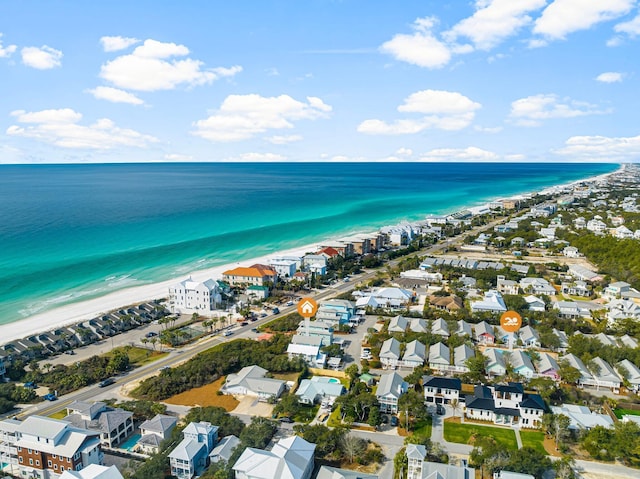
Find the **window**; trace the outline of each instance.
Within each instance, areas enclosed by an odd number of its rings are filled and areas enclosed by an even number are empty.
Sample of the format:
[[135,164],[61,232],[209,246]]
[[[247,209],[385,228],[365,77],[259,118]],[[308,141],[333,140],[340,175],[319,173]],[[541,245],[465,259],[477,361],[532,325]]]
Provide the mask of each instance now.
[[60,469],[62,471],[66,470],[65,469],[64,466],[61,466]]
[[19,457],[19,462],[21,463],[25,462],[23,460],[23,457]]
[[29,458],[29,464],[32,465],[33,465],[33,459],[31,458]]
[[28,452],[29,455],[30,453],[31,455],[32,451],[29,447]]
[[22,451],[22,447],[18,447],[17,449],[19,453],[20,452]]
[[57,470],[58,468],[58,464],[54,464],[54,470]]
[[38,460],[36,460],[36,466],[39,466],[40,465],[40,461]]
[[49,468],[52,467],[52,462],[53,461],[49,460],[48,459],[47,464]]

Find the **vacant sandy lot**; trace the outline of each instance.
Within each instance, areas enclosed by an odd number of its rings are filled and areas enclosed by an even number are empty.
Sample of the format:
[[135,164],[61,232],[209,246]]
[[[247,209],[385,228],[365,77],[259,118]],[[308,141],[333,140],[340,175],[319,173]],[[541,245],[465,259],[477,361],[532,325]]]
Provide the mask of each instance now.
[[232,412],[240,402],[230,395],[218,395],[217,393],[224,382],[225,378],[223,377],[216,381],[207,385],[189,390],[169,398],[164,401],[169,404],[188,406],[216,406],[224,408],[227,412]]

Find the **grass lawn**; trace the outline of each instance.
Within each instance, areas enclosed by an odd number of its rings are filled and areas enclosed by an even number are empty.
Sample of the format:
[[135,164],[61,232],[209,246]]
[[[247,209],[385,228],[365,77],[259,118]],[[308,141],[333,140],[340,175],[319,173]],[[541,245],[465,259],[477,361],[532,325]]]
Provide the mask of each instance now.
[[640,415],[640,411],[638,410],[632,410],[628,409],[616,408],[614,411],[614,413],[618,419],[621,419],[623,415]]
[[327,426],[332,427],[337,427],[342,426],[340,406],[336,406],[334,410],[331,413],[327,421]]
[[66,408],[55,413],[49,415],[48,417],[55,419],[63,419],[65,416],[66,418],[67,413]]
[[[412,431],[408,431],[399,425],[398,430],[398,434],[402,436],[406,436],[411,435],[420,437],[431,438],[432,426],[432,421],[431,417],[429,417],[420,421],[415,424]],[[402,424],[402,421],[399,422]]]
[[[139,367],[162,358],[168,355],[168,352],[164,352],[131,346],[124,346],[113,350],[121,350],[127,353],[131,366],[135,367]],[[112,352],[105,354],[106,358],[110,356]]]
[[273,378],[285,381],[290,381],[295,382],[300,374],[299,372],[291,372],[287,373],[272,373]]
[[464,444],[471,444],[472,436],[478,433],[492,437],[500,444],[504,447],[510,450],[517,450],[517,443],[514,431],[510,429],[479,425],[475,424],[463,424],[456,422],[452,422],[445,420],[444,425],[444,438],[446,441]]
[[222,377],[216,381],[207,385],[189,390],[171,397],[163,401],[172,404],[190,406],[216,406],[224,408],[228,412],[233,411],[240,402],[230,395],[218,395],[217,392],[224,383],[225,377]]
[[530,447],[546,455],[548,453],[543,445],[545,437],[545,433],[538,431],[522,431],[521,429],[520,434],[523,446],[524,447]]
[[321,405],[317,404],[313,406],[301,406],[299,413],[294,416],[294,419],[296,422],[307,423],[311,422],[316,416],[318,412],[320,406]]

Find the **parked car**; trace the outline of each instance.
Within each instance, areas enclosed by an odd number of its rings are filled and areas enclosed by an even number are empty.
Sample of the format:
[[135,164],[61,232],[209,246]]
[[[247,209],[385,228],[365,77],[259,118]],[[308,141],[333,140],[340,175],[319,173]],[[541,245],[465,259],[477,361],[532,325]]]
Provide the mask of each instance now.
[[267,313],[261,313],[260,316],[262,318],[267,317]]
[[397,416],[391,416],[390,421],[390,425],[394,427],[398,426],[398,420]]
[[272,310],[274,315],[278,314],[280,313],[279,308],[275,307],[274,306],[273,310]]
[[255,333],[258,333],[259,332],[257,328],[252,328],[251,331]]
[[279,418],[279,421],[285,423],[293,423],[294,421],[290,417],[284,416]]
[[146,338],[150,338],[154,337],[158,335],[156,332],[147,332],[145,336]]
[[72,350],[67,350],[66,349],[65,354],[70,355],[75,355],[75,352]]
[[115,383],[115,379],[113,378],[106,378],[97,385],[101,388],[108,386]]
[[34,382],[26,382],[24,385],[25,388],[36,389],[38,387],[36,383]]
[[232,335],[233,333],[233,332],[229,330],[225,330],[223,334],[223,336],[227,337],[228,336]]
[[441,404],[438,404],[436,407],[436,414],[441,415],[445,415],[446,413],[445,407]]
[[44,399],[48,401],[54,401],[58,399],[57,396],[51,393],[49,393],[45,395],[44,394],[43,399]]
[[246,322],[248,321],[244,321],[239,324],[242,326],[246,326],[250,323]]

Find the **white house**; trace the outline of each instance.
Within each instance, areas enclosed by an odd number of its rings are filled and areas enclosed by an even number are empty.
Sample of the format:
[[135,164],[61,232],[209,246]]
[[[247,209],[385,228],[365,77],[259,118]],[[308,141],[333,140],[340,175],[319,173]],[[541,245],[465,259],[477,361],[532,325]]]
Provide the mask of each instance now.
[[425,345],[417,340],[414,340],[407,344],[405,352],[402,358],[402,362],[405,367],[410,367],[415,368],[423,365],[425,360],[426,349]]
[[201,474],[207,465],[208,455],[215,446],[218,438],[218,426],[213,426],[207,422],[201,422],[197,423],[191,422],[183,431],[183,439],[169,454],[169,458],[172,475],[180,479],[189,479],[197,475]]
[[203,282],[193,281],[190,276],[189,278],[180,282],[169,288],[169,303],[173,312],[205,312],[214,311],[221,302],[222,298],[218,282],[212,279],[208,279]]
[[384,341],[381,347],[380,351],[379,358],[384,368],[396,368],[401,357],[400,350],[400,343],[397,339],[393,338],[389,338],[388,340]]
[[265,377],[268,371],[256,365],[244,367],[236,374],[229,374],[224,385],[221,390],[226,394],[239,395],[246,395],[258,397],[258,399],[266,401],[271,398],[277,398],[285,391],[285,382],[281,380],[269,378]]
[[512,280],[508,280],[502,275],[497,275],[497,289],[501,294],[516,295],[519,293],[519,286],[518,282]]
[[429,349],[429,353],[428,364],[431,369],[447,369],[450,364],[450,351],[448,347],[441,342],[431,345]]
[[551,296],[556,294],[555,288],[546,280],[542,278],[533,277],[528,277],[520,280],[520,287],[526,292],[534,294],[543,294]]
[[122,475],[114,465],[108,467],[106,466],[95,464],[91,464],[83,469],[76,471],[68,469],[63,472],[59,477],[59,479],[123,479]]
[[427,325],[426,321],[422,318],[411,318],[409,328],[410,331],[420,333],[426,333],[427,331]]
[[151,419],[144,421],[140,426],[140,431],[141,437],[138,441],[136,447],[141,449],[145,453],[150,454],[157,453],[160,445],[163,440],[167,439],[176,425],[177,421],[177,417],[160,414],[158,414]]
[[560,358],[560,361],[567,361],[568,365],[576,369],[580,373],[580,377],[577,383],[580,385],[593,382],[593,378],[591,374],[582,361],[578,357],[571,353],[570,353]]
[[624,294],[629,292],[631,290],[631,286],[628,282],[621,281],[611,283],[605,288],[602,295],[611,300],[618,299],[622,298]]
[[293,278],[300,263],[301,263],[301,259],[295,260],[296,259],[274,258],[269,261],[269,266],[274,270],[275,270],[279,278],[284,279],[288,279]]
[[390,372],[381,375],[376,392],[376,396],[382,413],[387,413],[394,414],[398,412],[398,401],[401,395],[407,392],[408,388],[408,383],[404,381],[402,377],[395,372]]
[[597,219],[593,219],[588,221],[586,225],[586,229],[593,232],[597,234],[601,234],[605,232],[607,229],[607,225],[603,222]]
[[634,232],[630,230],[630,229],[623,225],[622,225],[610,230],[612,235],[613,236],[618,239],[633,239],[634,237]]
[[431,326],[431,334],[441,336],[445,338],[449,338],[449,329],[447,323],[441,318],[432,321]]
[[569,319],[586,318],[591,318],[591,313],[587,308],[581,307],[579,303],[571,301],[558,301],[553,303],[553,309],[558,311],[558,315]]
[[326,256],[322,255],[305,255],[303,259],[303,265],[304,269],[310,272],[323,276],[326,274],[327,268],[327,260]]
[[605,414],[599,414],[591,411],[587,406],[570,404],[563,404],[560,406],[551,406],[552,413],[558,415],[563,415],[569,417],[570,421],[569,429],[576,431],[583,430],[589,430],[597,426],[601,426],[605,428],[613,428],[614,424],[613,419],[609,416]]
[[532,311],[544,312],[545,310],[545,304],[543,300],[533,295],[529,295],[525,297],[524,298],[528,306],[528,309]]
[[453,400],[459,400],[461,395],[462,387],[461,380],[456,378],[451,378],[428,376],[423,376],[423,388],[425,399],[425,403],[430,404],[448,404]]
[[325,401],[332,405],[336,398],[344,394],[345,389],[341,382],[334,378],[319,376],[314,376],[310,379],[306,379],[302,380],[295,394],[298,398],[298,401],[303,404],[311,405]]
[[488,376],[503,376],[506,372],[506,363],[500,350],[493,348],[486,348],[484,351],[484,355],[487,359],[486,369]]
[[526,353],[521,350],[514,350],[509,353],[509,361],[513,368],[516,373],[530,380],[536,373],[534,366],[530,358]]
[[593,381],[583,381],[582,386],[595,386],[598,390],[602,387],[611,389],[613,392],[618,391],[621,385],[621,381],[620,377],[609,364],[600,357],[593,358],[587,367],[592,375]]
[[566,257],[573,258],[577,258],[582,256],[579,252],[578,248],[577,248],[573,246],[568,246],[563,249],[563,255]]
[[616,367],[618,372],[620,376],[626,380],[629,384],[631,389],[637,393],[640,389],[640,369],[633,363],[627,359],[625,359],[617,363]]
[[484,421],[490,421],[496,424],[509,425],[517,424],[524,428],[535,428],[539,426],[546,408],[543,399],[537,394],[531,394],[525,393],[521,383],[510,383],[487,387],[482,385],[474,387],[474,395],[467,397],[465,405],[465,416],[469,418]]
[[473,330],[470,323],[467,322],[463,320],[458,320],[457,324],[457,328],[455,332],[456,335],[463,336],[472,337],[473,335]]
[[296,435],[279,439],[270,451],[263,450],[249,447],[245,449],[232,468],[236,479],[309,479],[314,469],[314,454],[316,445],[308,442]]
[[219,462],[223,460],[227,462],[229,461],[232,455],[234,450],[240,443],[240,439],[234,435],[230,435],[222,438],[212,450],[209,455],[209,459],[210,463],[215,463]]
[[399,315],[392,318],[391,319],[388,326],[388,332],[392,333],[393,332],[397,332],[404,333],[409,325],[409,321],[405,316]]
[[519,338],[522,342],[524,347],[529,348],[537,348],[541,347],[540,338],[538,333],[535,329],[528,325],[520,329],[519,333]]
[[470,370],[467,365],[467,361],[475,356],[475,352],[471,347],[466,344],[462,344],[454,349],[454,371],[459,372],[466,372]]
[[471,303],[471,308],[472,312],[480,312],[485,311],[497,313],[500,312],[505,312],[507,309],[501,294],[497,291],[491,290],[486,292],[483,300],[477,301]]

